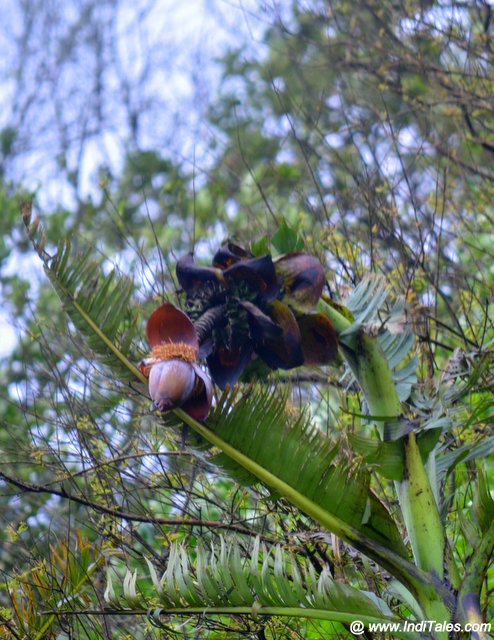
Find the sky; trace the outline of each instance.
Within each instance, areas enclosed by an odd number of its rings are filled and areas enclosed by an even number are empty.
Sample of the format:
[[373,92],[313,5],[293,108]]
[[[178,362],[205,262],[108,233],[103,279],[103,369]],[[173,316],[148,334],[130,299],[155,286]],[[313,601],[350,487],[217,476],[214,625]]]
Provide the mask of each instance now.
[[[79,187],[83,193],[89,192],[97,179],[97,167],[103,163],[118,171],[125,145],[130,144],[129,110],[133,109],[139,117],[138,143],[141,148],[154,147],[157,140],[166,141],[169,152],[188,157],[201,148],[201,140],[208,135],[204,127],[204,110],[217,93],[221,73],[215,62],[230,46],[260,46],[260,36],[265,23],[257,0],[124,0],[78,0],[19,3],[15,0],[4,0],[14,21],[5,21],[0,29],[2,91],[0,95],[0,129],[11,126],[19,131],[14,158],[9,164],[10,177],[20,179],[30,188],[38,188],[38,202],[45,211],[61,205],[74,205],[74,195],[60,175],[80,168]],[[95,5],[85,22],[81,5]],[[44,7],[33,15],[20,7]]]
[[[59,207],[74,208],[79,197],[86,197],[96,191],[101,165],[118,174],[126,151],[134,145],[142,149],[162,144],[163,153],[175,159],[200,158],[210,134],[205,119],[206,110],[217,94],[221,83],[220,69],[215,61],[231,47],[261,47],[261,35],[267,23],[268,5],[257,0],[68,0],[31,0],[22,4],[16,0],[2,0],[3,19],[0,29],[0,82],[0,132],[11,128],[17,132],[11,154],[2,159],[6,178],[37,192],[36,203],[42,216]],[[22,328],[14,325],[6,305],[0,304],[0,358],[10,353]],[[3,273],[32,270],[34,282],[43,276],[39,262],[34,254],[20,261],[14,247]],[[133,111],[139,125],[134,132],[129,115]]]

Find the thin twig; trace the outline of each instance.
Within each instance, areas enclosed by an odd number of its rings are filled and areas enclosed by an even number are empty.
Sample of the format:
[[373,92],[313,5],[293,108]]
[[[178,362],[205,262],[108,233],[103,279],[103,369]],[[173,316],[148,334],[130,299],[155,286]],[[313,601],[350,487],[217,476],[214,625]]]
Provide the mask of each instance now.
[[25,492],[55,495],[113,516],[131,521],[164,525],[181,525],[185,526],[224,529],[233,530],[246,535],[253,536],[259,535],[258,533],[238,524],[225,522],[192,518],[167,518],[152,516],[152,517],[111,508],[91,501],[83,497],[70,494],[62,487],[61,489],[48,488],[44,486],[26,482],[12,477],[0,471],[0,478],[9,484],[15,486]]

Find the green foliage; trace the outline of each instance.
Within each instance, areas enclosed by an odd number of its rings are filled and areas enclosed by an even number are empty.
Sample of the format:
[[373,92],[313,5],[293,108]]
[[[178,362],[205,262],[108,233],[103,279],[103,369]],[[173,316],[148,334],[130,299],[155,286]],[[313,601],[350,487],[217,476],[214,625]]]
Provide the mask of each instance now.
[[345,304],[352,316],[352,324],[339,336],[345,344],[345,338],[352,340],[354,335],[362,329],[369,334],[378,336],[380,346],[392,372],[398,395],[401,401],[405,401],[409,398],[413,384],[417,381],[416,371],[418,364],[418,357],[412,356],[404,366],[398,368],[411,351],[415,339],[410,325],[407,321],[408,310],[402,298],[395,298],[394,303],[391,307],[386,308],[385,304],[389,295],[389,288],[385,279],[381,277],[365,277],[346,299]]
[[[76,196],[72,205],[44,215],[45,236],[30,215],[26,222],[53,289],[40,278],[17,222],[19,199],[6,177],[24,140],[21,130],[6,126],[0,133],[2,225],[0,252],[2,306],[22,338],[0,367],[0,455],[2,459],[0,566],[5,583],[0,591],[0,615],[12,637],[131,637],[140,639],[201,633],[206,637],[350,637],[344,625],[311,627],[301,619],[287,619],[287,608],[320,604],[327,619],[348,621],[357,609],[385,617],[384,599],[397,618],[455,616],[455,620],[489,619],[493,612],[492,521],[493,452],[492,299],[492,11],[484,3],[337,1],[281,7],[261,36],[262,45],[230,52],[222,61],[223,89],[205,119],[215,138],[203,156],[176,162],[159,149],[131,147],[119,176],[103,166],[91,197],[82,193],[77,169],[69,168],[70,148],[58,163]],[[150,305],[172,297],[176,257],[194,249],[201,262],[228,236],[259,254],[301,250],[316,255],[326,268],[328,297],[319,308],[333,318],[347,367],[298,369],[276,377],[264,369],[256,373],[266,386],[241,386],[216,399],[216,409],[206,425],[183,425],[182,415],[153,416],[146,395],[133,388],[144,343],[143,321]],[[57,542],[79,526],[93,549],[111,548],[116,604],[126,603],[154,609],[148,620],[107,611],[101,622],[82,613],[103,603],[102,557],[96,551],[94,575],[85,549],[72,539],[62,548]],[[415,491],[428,499],[407,512],[411,462],[404,445],[417,436]],[[276,544],[255,564],[248,540],[260,534]],[[186,616],[195,604],[202,615],[189,625],[180,617],[160,615],[160,608],[180,605]],[[209,616],[203,611],[219,604],[237,607],[237,617]],[[373,554],[369,541],[396,553],[393,566]],[[48,612],[61,604],[81,614],[60,619]],[[281,608],[273,618],[260,615],[256,604]],[[151,559],[150,577],[141,578],[143,556]],[[71,320],[68,332],[55,290]],[[435,534],[419,532],[435,519]],[[424,572],[411,560],[412,547]],[[164,584],[152,573],[165,570]],[[235,547],[229,527],[241,540]]]
[[188,609],[207,610],[211,614],[229,613],[233,615],[249,610],[254,618],[270,612],[275,608],[278,615],[296,616],[303,615],[311,616],[311,611],[326,620],[350,621],[357,617],[368,620],[382,620],[391,619],[391,612],[383,600],[371,598],[363,592],[332,579],[329,568],[318,571],[308,559],[291,553],[280,546],[267,547],[256,537],[248,557],[238,543],[220,538],[220,544],[208,550],[199,545],[192,557],[183,544],[173,544],[170,548],[166,568],[160,579],[151,561],[146,558],[153,588],[146,598],[142,592],[144,588],[142,580],[138,587],[138,572],[127,570],[121,585],[121,595],[116,594],[114,584],[109,574],[105,598],[112,606],[125,606],[145,609],[156,606],[155,600],[160,601],[154,615],[158,616]]
[[[362,535],[376,541],[401,555],[406,555],[401,535],[381,503],[370,489],[370,477],[366,470],[348,464],[337,454],[341,446],[336,433],[330,439],[311,424],[307,417],[287,405],[287,395],[275,392],[273,387],[249,387],[242,393],[237,390],[223,396],[214,413],[208,421],[208,425],[217,435],[278,478],[340,520],[359,531]],[[231,461],[222,453],[214,460],[218,465],[231,469]],[[233,472],[236,478],[235,466]]]
[[133,280],[120,274],[114,269],[105,276],[102,262],[92,261],[90,249],[75,257],[71,255],[71,243],[67,241],[61,243],[55,255],[51,257],[45,250],[46,238],[38,221],[31,222],[30,212],[24,214],[24,219],[30,239],[42,259],[46,274],[57,292],[68,315],[76,327],[88,339],[88,345],[112,371],[123,379],[132,379],[138,376],[137,370],[129,370],[128,361],[137,361],[137,354],[132,348],[139,330],[138,322],[139,316],[133,296],[135,286]]
[[282,220],[280,226],[272,238],[271,243],[278,253],[281,254],[292,252],[301,251],[304,249],[304,242],[298,235],[295,229],[289,226],[283,218]]
[[490,493],[486,476],[484,471],[481,467],[478,472],[476,491],[475,491],[472,509],[477,523],[482,533],[486,533],[491,525],[494,517],[494,501]]
[[92,582],[94,576],[101,568],[104,560],[100,550],[96,549],[77,532],[74,541],[73,549],[66,540],[51,550],[50,562],[39,562],[25,575],[21,575],[10,585],[11,591],[12,611],[11,622],[24,637],[34,640],[40,640],[57,637],[60,606],[85,607],[93,587]]
[[[413,434],[394,428],[394,438],[389,424],[384,426],[382,447],[368,449],[363,438],[348,439],[361,452],[366,463],[353,459],[340,438],[328,438],[288,404],[288,395],[265,386],[236,389],[224,394],[205,428],[178,410],[178,415],[210,442],[222,449],[222,454],[208,459],[245,483],[260,480],[321,524],[380,562],[416,595],[426,615],[445,615],[451,600],[447,587],[430,592],[427,571],[442,576],[445,544],[443,528],[423,461],[429,456],[438,435],[438,420],[429,429],[433,436],[425,446],[418,448]],[[377,277],[363,282],[349,299],[350,311],[342,316],[337,307],[327,304],[324,308],[335,321],[349,365],[366,394],[369,409],[383,416],[395,417],[395,406],[399,401],[390,368],[398,365],[411,346],[410,334],[403,326],[404,306],[397,301],[384,321],[379,316],[387,295],[386,287]],[[80,293],[86,286],[85,274],[92,280],[97,270],[87,267],[87,260],[72,265],[67,245],[51,259],[44,250],[45,237],[25,213],[29,235],[43,260],[49,277],[64,301],[70,304],[69,312],[76,326],[89,336],[89,343],[102,353],[105,346],[116,359],[112,366],[124,366],[136,379],[142,377],[112,338],[119,338],[112,324],[103,332],[97,323],[107,326],[107,318],[120,317],[123,307],[121,295],[113,295],[111,274],[98,295],[87,296]],[[371,488],[372,465],[383,465],[382,476],[400,479],[400,503],[418,567],[411,565],[397,524]],[[186,592],[192,597],[185,605],[204,606],[192,591],[193,582],[185,573],[184,556],[181,551],[182,561],[178,575],[173,568],[168,573],[167,593],[176,592],[175,579],[179,581],[181,596],[173,602],[176,608]],[[126,573],[123,585],[124,597],[131,606],[141,606],[134,573]],[[208,582],[201,599],[207,601],[213,591],[219,594],[218,584]],[[288,587],[283,588],[283,575],[275,564],[274,576],[282,591],[288,593]],[[387,375],[377,383],[370,378],[378,369]],[[482,367],[466,385],[470,387],[484,374]],[[109,581],[106,598],[115,603],[113,587]],[[398,472],[398,462],[406,467],[402,477]],[[484,489],[479,504],[488,505]],[[229,593],[228,573],[221,573]],[[454,561],[448,558],[447,567],[454,571]],[[296,604],[284,598],[283,606]],[[450,577],[457,588],[458,576]],[[274,607],[280,602],[273,600],[269,604]],[[392,330],[385,328],[387,319]],[[239,474],[239,463],[244,470]],[[98,312],[104,306],[105,314]],[[198,570],[202,572],[202,559]]]

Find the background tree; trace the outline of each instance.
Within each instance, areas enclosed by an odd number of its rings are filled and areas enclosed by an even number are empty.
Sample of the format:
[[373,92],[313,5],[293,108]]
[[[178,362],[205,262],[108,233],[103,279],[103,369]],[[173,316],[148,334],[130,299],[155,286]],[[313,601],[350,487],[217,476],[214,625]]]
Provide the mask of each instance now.
[[[167,48],[146,50],[137,82],[117,57],[118,39],[112,38],[122,4],[84,5],[75,19],[38,7],[45,19],[34,21],[26,4],[15,113],[26,114],[3,129],[4,208],[9,234],[4,237],[2,282],[4,298],[24,331],[17,348],[2,367],[2,520],[3,619],[12,636],[47,637],[65,632],[80,637],[109,637],[131,631],[135,637],[160,637],[139,618],[38,615],[66,596],[75,610],[103,607],[108,563],[116,586],[127,567],[143,569],[142,555],[165,568],[171,541],[185,541],[192,550],[198,539],[217,542],[218,533],[235,532],[243,550],[251,549],[252,536],[290,546],[300,562],[310,560],[319,577],[327,564],[334,578],[384,597],[393,612],[404,613],[399,597],[388,589],[389,576],[345,544],[332,540],[298,509],[261,486],[239,485],[238,469],[221,475],[190,434],[163,426],[151,415],[141,390],[113,356],[102,367],[96,355],[102,348],[93,335],[89,346],[74,329],[84,328],[74,313],[68,330],[53,290],[35,276],[31,250],[18,226],[18,202],[13,195],[24,150],[59,130],[58,156],[71,192],[64,207],[44,216],[48,253],[53,256],[62,228],[78,251],[88,251],[71,286],[88,302],[101,292],[99,320],[114,331],[113,337],[135,365],[146,352],[143,323],[165,295],[175,303],[174,259],[194,246],[200,260],[212,256],[221,236],[234,235],[247,245],[266,234],[271,241],[285,219],[304,238],[306,249],[324,262],[332,299],[342,300],[369,271],[385,274],[393,298],[404,293],[408,303],[407,321],[418,335],[419,377],[409,403],[421,428],[439,438],[436,476],[440,502],[460,572],[488,527],[492,404],[489,368],[492,333],[491,285],[492,117],[492,15],[488,3],[371,3],[325,2],[272,8],[261,46],[240,47],[223,58],[221,96],[210,106],[207,124],[210,136],[196,145],[196,157],[182,159],[162,149],[188,149],[188,141],[165,134],[156,146],[152,137],[164,106],[145,98],[155,87],[149,76],[166,63]],[[333,369],[299,370],[276,377],[277,388],[290,388],[291,405],[308,406],[318,426],[337,440],[346,466],[371,472],[373,486],[389,509],[396,508],[391,501],[392,459],[367,447],[372,427],[362,416],[368,409],[354,382]],[[343,625],[271,618],[261,621],[245,617],[201,620],[201,634],[280,637],[289,632],[305,637],[347,633]],[[115,101],[108,78],[120,78],[118,106],[126,125],[124,165],[109,172],[104,151],[98,185],[88,198],[83,157],[106,136]],[[87,116],[60,106],[75,103],[70,62],[78,51],[93,64],[86,96]],[[46,50],[46,59],[29,57],[34,25],[68,34]],[[485,619],[492,617],[490,576],[484,581],[481,602]],[[486,477],[475,484],[476,458],[487,458]],[[121,274],[101,290],[101,280],[114,264]],[[128,301],[107,318],[103,298],[109,310],[121,294]],[[20,271],[8,256],[14,250],[24,257]],[[164,633],[185,634],[173,618]],[[28,137],[25,126],[37,121],[41,131]],[[154,591],[149,579],[138,583],[148,597]],[[67,80],[58,79],[65,60]]]

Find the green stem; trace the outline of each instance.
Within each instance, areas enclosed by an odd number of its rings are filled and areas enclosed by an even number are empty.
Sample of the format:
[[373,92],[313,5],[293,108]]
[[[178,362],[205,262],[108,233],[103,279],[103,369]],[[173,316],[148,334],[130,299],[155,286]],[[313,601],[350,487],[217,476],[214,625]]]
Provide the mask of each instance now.
[[76,310],[92,330],[111,352],[119,359],[121,363],[133,373],[135,377],[139,378],[143,382],[147,384],[147,380],[145,377],[134,364],[129,361],[126,357],[113,343],[92,319],[91,317],[79,303],[70,290],[62,286],[57,280],[56,285],[70,300]]
[[422,459],[414,431],[405,437],[405,464],[403,481],[397,483],[400,505],[407,528],[414,557],[417,566],[432,573],[442,581],[444,574],[445,536],[437,506]]
[[[156,609],[156,614],[160,616],[183,615],[189,616],[194,615],[217,615],[221,616],[228,615],[251,615],[255,620],[260,616],[280,616],[309,619],[322,620],[347,624],[357,620],[366,626],[370,624],[395,625],[393,632],[393,637],[402,638],[409,640],[418,640],[418,634],[400,630],[405,624],[397,618],[380,618],[363,614],[348,613],[335,610],[317,609],[311,609],[299,607],[253,607],[240,606],[234,607],[218,606],[210,607],[192,607],[160,608]],[[105,609],[98,610],[70,610],[66,612],[58,612],[58,615],[107,615],[129,616],[144,615],[153,617],[154,610],[137,608],[129,609]]]
[[222,439],[204,425],[196,421],[181,409],[175,409],[174,413],[182,420],[208,441],[216,446],[233,460],[242,466],[268,486],[274,489],[298,508],[344,541],[376,561],[409,588],[414,593],[426,591],[432,596],[435,590],[431,590],[430,577],[401,556],[375,541],[363,536],[362,533],[328,512],[263,467]]
[[[417,567],[431,573],[431,581],[438,590],[432,595],[420,589],[417,595],[417,599],[427,615],[438,621],[449,620],[451,615],[449,608],[449,598],[440,597],[439,592],[444,572],[445,544],[445,535],[437,506],[414,433],[410,433],[404,444],[405,463],[404,478],[398,485],[398,494],[403,516]],[[366,398],[371,414],[391,418],[398,418],[402,413],[402,408],[387,360],[376,338],[366,335],[362,328],[355,327],[355,331],[349,331],[351,324],[335,307],[322,301],[318,308],[333,321],[338,333],[342,335],[342,353],[353,372]]]
[[362,330],[358,330],[354,338],[355,348],[350,350],[347,346],[342,349],[344,356],[352,370],[366,398],[371,414],[391,418],[398,418],[403,412],[401,402],[397,394],[391,371],[377,339],[366,334]]
[[[483,619],[481,614],[480,603],[480,595],[482,584],[488,568],[490,560],[494,550],[494,520],[493,520],[474,551],[472,556],[466,568],[466,572],[458,594],[458,607],[456,616],[458,620],[463,626],[467,623],[482,623]],[[472,638],[483,640],[489,637],[486,633],[480,632],[476,634],[472,634]]]
[[346,361],[356,378],[367,400],[371,414],[376,416],[394,418],[402,415],[402,408],[387,361],[377,340],[360,330],[349,333],[352,323],[338,309],[321,299],[318,306],[319,311],[325,314],[332,322],[340,338],[340,348]]

